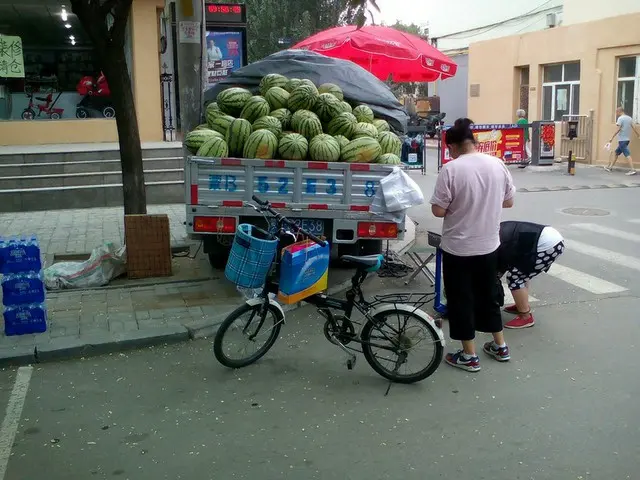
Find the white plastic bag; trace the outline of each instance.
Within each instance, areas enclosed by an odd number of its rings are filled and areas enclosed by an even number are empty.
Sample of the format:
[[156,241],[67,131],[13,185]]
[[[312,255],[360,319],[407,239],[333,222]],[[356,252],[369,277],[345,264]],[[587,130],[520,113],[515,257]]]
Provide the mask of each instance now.
[[384,196],[381,188],[377,188],[374,196],[373,201],[370,207],[370,212],[381,217],[386,220],[392,221],[396,223],[403,222],[406,211],[406,209],[394,212],[388,212],[386,206]]
[[609,142],[604,145],[604,150],[606,150],[608,152],[612,151],[611,150],[611,143]]
[[44,269],[44,282],[47,290],[58,290],[62,289],[96,287],[107,285],[109,281],[120,276],[126,272],[126,247],[117,248],[111,243],[107,243],[93,250],[89,259],[82,262],[64,262],[56,263]]
[[380,184],[387,212],[393,212],[402,211],[414,206],[423,204],[425,200],[420,187],[404,172],[399,167],[395,167],[391,173],[380,180]]

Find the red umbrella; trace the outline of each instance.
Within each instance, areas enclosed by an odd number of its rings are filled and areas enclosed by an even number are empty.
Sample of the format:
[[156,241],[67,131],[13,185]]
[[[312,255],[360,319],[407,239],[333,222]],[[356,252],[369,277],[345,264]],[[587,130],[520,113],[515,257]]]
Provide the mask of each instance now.
[[314,51],[330,57],[349,60],[368,70],[378,78],[385,81],[391,77],[394,82],[428,82],[455,76],[457,66],[453,61],[421,38],[392,28],[380,26],[365,26],[359,29],[355,26],[345,26],[328,29],[297,43],[292,49],[301,49]]

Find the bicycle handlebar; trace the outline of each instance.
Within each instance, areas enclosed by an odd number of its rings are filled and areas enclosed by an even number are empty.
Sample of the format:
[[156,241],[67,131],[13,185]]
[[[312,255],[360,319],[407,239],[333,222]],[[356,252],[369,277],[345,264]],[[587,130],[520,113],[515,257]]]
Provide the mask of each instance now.
[[300,233],[306,236],[319,245],[323,247],[327,244],[324,240],[319,239],[319,238],[303,229],[283,215],[272,209],[271,205],[269,201],[264,201],[259,198],[254,194],[251,199],[254,201],[261,207],[272,215],[277,219],[292,228],[295,233]]

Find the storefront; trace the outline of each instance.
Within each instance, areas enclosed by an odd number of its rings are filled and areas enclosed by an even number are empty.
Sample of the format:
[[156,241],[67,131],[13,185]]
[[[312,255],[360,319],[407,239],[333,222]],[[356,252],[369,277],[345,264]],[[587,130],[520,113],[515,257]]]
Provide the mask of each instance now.
[[[528,120],[554,120],[559,122],[570,116],[584,118],[592,116],[593,121],[589,159],[591,163],[606,163],[609,153],[602,148],[615,132],[615,111],[617,106],[623,106],[627,114],[640,122],[640,37],[638,33],[640,12],[607,19],[558,27],[522,35],[506,37],[472,44],[469,51],[469,86],[468,109],[469,117],[478,123],[508,123],[514,120],[516,110],[528,104],[527,115]],[[634,160],[640,163],[640,141],[633,139],[630,150],[637,152]]]
[[[0,0],[0,146],[113,142],[117,142],[115,111],[110,104],[108,86],[102,80],[92,47],[77,18],[72,14],[70,4],[60,0]],[[129,21],[126,48],[138,118],[141,140],[145,142],[157,142],[163,140],[159,42],[159,19],[165,4],[164,0],[134,0]]]

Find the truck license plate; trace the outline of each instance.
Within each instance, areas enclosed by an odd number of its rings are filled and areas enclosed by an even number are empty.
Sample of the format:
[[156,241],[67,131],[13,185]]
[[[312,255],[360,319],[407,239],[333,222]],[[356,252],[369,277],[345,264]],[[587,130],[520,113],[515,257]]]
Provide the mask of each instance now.
[[[324,221],[319,219],[309,219],[295,218],[297,219],[292,219],[296,225],[310,233],[315,235],[320,236],[324,234]],[[270,233],[276,233],[277,229],[277,220],[270,217]]]

